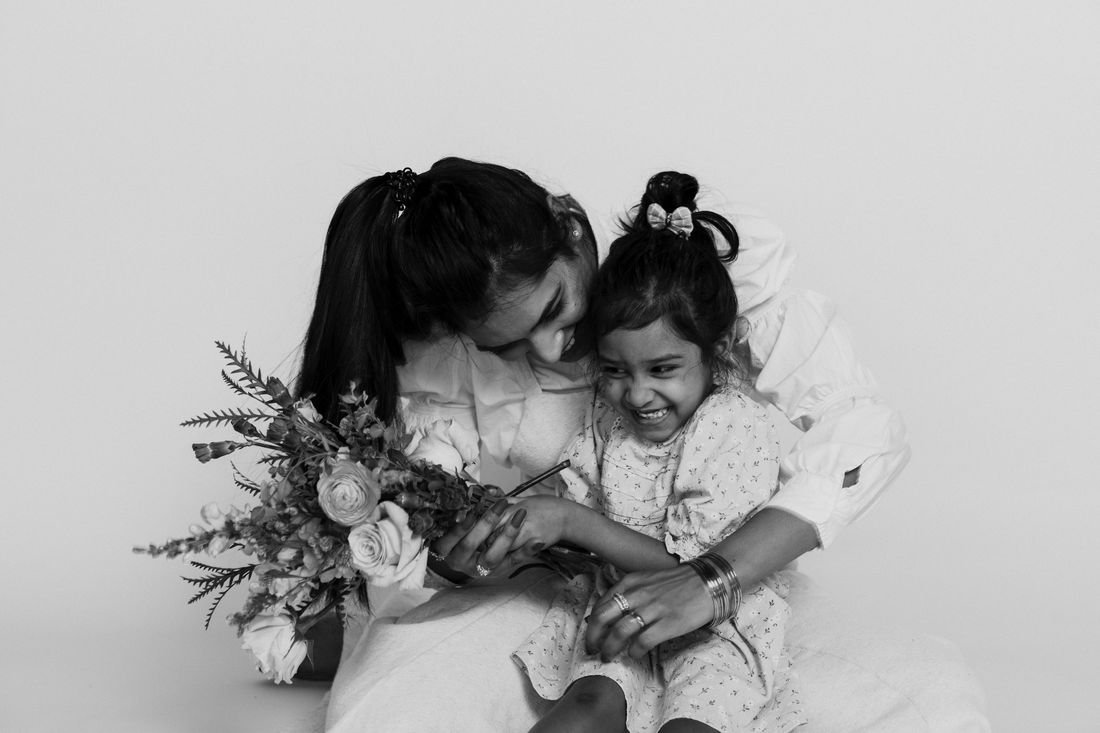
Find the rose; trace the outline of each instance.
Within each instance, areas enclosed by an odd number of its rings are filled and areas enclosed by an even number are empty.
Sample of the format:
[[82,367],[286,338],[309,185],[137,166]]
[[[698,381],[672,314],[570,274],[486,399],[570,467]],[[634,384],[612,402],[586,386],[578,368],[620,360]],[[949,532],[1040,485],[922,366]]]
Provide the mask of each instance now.
[[240,635],[243,641],[243,648],[252,654],[263,674],[277,683],[282,682],[290,683],[295,672],[307,654],[307,643],[299,638],[292,617],[288,614],[281,611],[277,613],[263,613],[258,615],[242,630]]
[[309,399],[301,399],[294,403],[294,408],[303,419],[315,423],[320,423],[322,419],[321,415],[317,412],[312,403]]
[[374,511],[380,498],[380,488],[367,469],[362,465],[347,459],[336,459],[329,462],[317,485],[319,502],[326,515],[335,522],[344,526],[352,527],[366,521]]
[[391,501],[379,504],[371,520],[351,530],[348,541],[352,556],[352,564],[375,586],[383,587],[397,583],[401,591],[422,588],[426,572],[427,555],[420,540],[415,537],[409,526],[407,513],[399,506]]
[[467,467],[476,468],[480,457],[480,449],[476,435],[453,420],[436,420],[424,433],[420,440],[410,445],[409,454],[411,458],[424,460],[456,469]]
[[465,490],[459,486],[449,485],[444,487],[438,492],[437,500],[442,508],[449,511],[454,511],[460,509],[466,504],[467,494]]

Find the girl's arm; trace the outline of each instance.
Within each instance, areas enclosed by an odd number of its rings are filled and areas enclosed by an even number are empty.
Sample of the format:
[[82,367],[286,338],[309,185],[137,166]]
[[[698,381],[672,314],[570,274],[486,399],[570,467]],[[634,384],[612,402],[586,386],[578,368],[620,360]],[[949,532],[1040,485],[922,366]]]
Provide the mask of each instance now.
[[563,540],[592,552],[624,571],[631,572],[676,567],[679,559],[667,551],[664,543],[607,518],[598,511],[568,499],[545,496],[537,496],[519,501],[501,521],[502,525],[519,510],[526,512],[515,546],[521,546],[533,552]]

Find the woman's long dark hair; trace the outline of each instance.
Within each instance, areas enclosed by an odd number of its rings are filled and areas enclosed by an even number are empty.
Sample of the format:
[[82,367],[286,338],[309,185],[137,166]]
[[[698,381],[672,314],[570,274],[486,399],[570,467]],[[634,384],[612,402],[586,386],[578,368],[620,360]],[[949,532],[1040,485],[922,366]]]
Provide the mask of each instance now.
[[337,398],[355,381],[361,390],[377,399],[377,414],[388,422],[397,417],[398,383],[397,367],[404,362],[403,342],[412,339],[425,339],[440,331],[456,333],[492,310],[495,298],[519,285],[541,279],[558,257],[575,258],[568,222],[552,205],[547,191],[522,172],[496,165],[446,157],[420,175],[387,174],[370,178],[352,189],[339,204],[328,228],[314,309],[305,339],[296,390],[299,397],[310,395],[317,410],[331,419],[338,415]]
[[[621,221],[624,232],[613,244],[596,277],[591,314],[597,338],[619,328],[631,330],[640,329],[663,318],[679,337],[700,347],[703,362],[719,375],[729,376],[738,369],[728,350],[721,352],[715,346],[724,335],[732,334],[738,312],[737,299],[726,265],[735,259],[739,248],[739,238],[732,224],[718,213],[697,209],[698,182],[692,175],[670,171],[659,173],[651,178],[632,219]],[[687,237],[668,227],[654,228],[648,220],[648,208],[655,202],[669,215],[681,206],[691,211],[692,231]]]

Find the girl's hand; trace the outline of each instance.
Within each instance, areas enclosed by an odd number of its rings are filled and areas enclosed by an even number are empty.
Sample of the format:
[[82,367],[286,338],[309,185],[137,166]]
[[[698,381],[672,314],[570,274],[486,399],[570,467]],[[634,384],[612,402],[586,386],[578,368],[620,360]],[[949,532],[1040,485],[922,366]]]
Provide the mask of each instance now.
[[[605,664],[625,649],[633,657],[640,657],[661,642],[689,633],[711,622],[713,614],[712,601],[700,577],[690,566],[682,565],[672,568],[628,574],[597,602],[587,620],[586,643],[590,653],[598,653]],[[626,599],[632,613],[623,613],[614,598],[616,592]]]
[[[512,508],[515,513],[526,512],[525,519],[509,553],[502,565],[512,569],[532,562],[540,551],[557,543],[563,539],[570,539],[567,531],[576,511],[585,509],[571,500],[550,496],[535,496],[520,500]],[[502,520],[503,526],[507,526],[507,515]]]
[[[513,564],[504,562],[512,550],[516,540],[524,523],[526,511],[516,511],[508,513],[509,502],[502,498],[479,518],[468,516],[464,522],[456,526],[434,542],[433,551],[443,557],[447,567],[472,577],[483,577],[491,574],[504,564],[503,570],[509,570]],[[508,522],[500,523],[507,512],[509,517]],[[501,525],[500,532],[493,533],[497,525]]]

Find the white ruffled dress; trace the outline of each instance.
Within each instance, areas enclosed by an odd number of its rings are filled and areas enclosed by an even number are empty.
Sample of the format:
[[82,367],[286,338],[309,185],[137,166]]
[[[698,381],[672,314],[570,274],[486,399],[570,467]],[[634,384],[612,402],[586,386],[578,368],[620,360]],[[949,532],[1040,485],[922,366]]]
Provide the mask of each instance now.
[[[542,624],[512,655],[541,697],[558,700],[576,679],[597,674],[616,681],[627,699],[627,726],[630,733],[656,732],[671,719],[692,718],[721,731],[765,731],[783,733],[805,722],[791,659],[784,647],[784,631],[791,612],[786,602],[787,582],[776,574],[747,589],[734,625],[726,621],[713,631],[704,629],[663,643],[638,660],[623,653],[606,664],[585,652],[585,620],[597,600],[622,576],[616,568],[606,564],[597,572],[578,575],[557,594]],[[772,496],[778,485],[778,434],[765,409],[730,387],[714,391],[674,437],[658,445],[634,436],[606,403],[598,402],[581,433],[565,454],[573,467],[563,474],[563,494],[647,535],[663,541],[669,552],[686,560],[701,554],[734,531]]]

